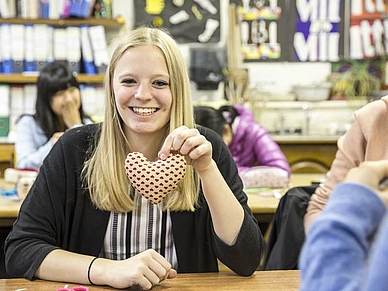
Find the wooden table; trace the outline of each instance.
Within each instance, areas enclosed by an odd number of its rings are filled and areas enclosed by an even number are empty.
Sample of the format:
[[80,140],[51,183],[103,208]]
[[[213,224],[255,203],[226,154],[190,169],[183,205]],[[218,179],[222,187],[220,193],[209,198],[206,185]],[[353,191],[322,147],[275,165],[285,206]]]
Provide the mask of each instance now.
[[[152,291],[166,290],[171,291],[177,290],[194,291],[208,290],[215,291],[233,290],[238,291],[250,290],[277,291],[281,290],[294,291],[299,290],[300,282],[300,274],[298,270],[285,271],[258,271],[253,275],[249,277],[242,277],[232,273],[206,273],[184,274],[179,274],[176,278],[164,281],[159,285],[152,288]],[[5,291],[13,291],[17,290],[30,291],[54,291],[67,285],[66,283],[54,282],[50,282],[41,280],[31,281],[24,279],[2,279],[0,282],[0,290]],[[108,287],[88,286],[89,291],[112,290],[118,290]],[[69,287],[73,287],[78,286],[78,284],[69,284]],[[131,288],[126,290],[140,290]]]

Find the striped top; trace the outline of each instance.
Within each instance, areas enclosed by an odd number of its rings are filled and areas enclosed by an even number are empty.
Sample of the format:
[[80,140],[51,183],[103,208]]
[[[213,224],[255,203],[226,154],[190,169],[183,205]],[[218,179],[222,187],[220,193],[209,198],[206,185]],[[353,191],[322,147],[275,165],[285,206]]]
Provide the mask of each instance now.
[[106,258],[114,260],[123,260],[138,254],[148,249],[153,249],[166,258],[175,270],[178,264],[172,230],[171,216],[169,211],[163,212],[157,205],[153,204],[140,195],[136,195],[137,202],[138,207],[134,211],[126,213],[119,213],[111,212],[105,236],[103,248],[100,256]]

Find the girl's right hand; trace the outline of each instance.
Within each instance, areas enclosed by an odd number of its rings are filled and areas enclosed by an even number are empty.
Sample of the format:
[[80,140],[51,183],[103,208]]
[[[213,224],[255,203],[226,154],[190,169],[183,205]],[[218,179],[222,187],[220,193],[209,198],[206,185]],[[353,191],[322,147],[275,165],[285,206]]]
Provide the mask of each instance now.
[[383,200],[388,207],[388,188],[380,189],[380,183],[383,179],[388,177],[388,160],[380,160],[378,161],[369,161],[363,162],[357,167],[353,168],[349,170],[345,179],[345,182],[349,182],[353,183],[362,184],[371,188],[376,191],[376,192]]
[[[151,248],[145,251],[125,260],[117,261],[103,259],[103,258],[96,260],[92,266],[90,276],[93,283],[98,285],[100,284],[109,285],[115,288],[123,289],[133,286],[140,286],[144,290],[149,290],[154,286],[166,279],[175,278],[177,274],[176,270],[172,269],[170,263],[161,255]],[[98,282],[100,278],[102,281]]]

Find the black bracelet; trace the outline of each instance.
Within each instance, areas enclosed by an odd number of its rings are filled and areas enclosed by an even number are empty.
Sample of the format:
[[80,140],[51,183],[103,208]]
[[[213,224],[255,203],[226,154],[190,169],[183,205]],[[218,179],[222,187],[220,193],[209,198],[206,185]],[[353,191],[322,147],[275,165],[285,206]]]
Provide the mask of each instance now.
[[88,269],[88,280],[91,285],[95,285],[94,284],[91,280],[90,278],[90,274],[91,268],[93,264],[98,257],[95,257],[90,263]]

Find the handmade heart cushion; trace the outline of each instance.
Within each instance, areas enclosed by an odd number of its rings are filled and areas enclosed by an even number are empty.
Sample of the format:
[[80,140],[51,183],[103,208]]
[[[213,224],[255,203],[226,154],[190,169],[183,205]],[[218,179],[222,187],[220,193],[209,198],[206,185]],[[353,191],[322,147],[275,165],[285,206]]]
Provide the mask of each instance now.
[[150,161],[140,152],[133,152],[128,154],[125,163],[126,174],[133,186],[140,194],[153,203],[157,204],[163,200],[166,196],[176,188],[178,183],[185,175],[187,162],[181,154],[171,154],[164,160],[159,160],[154,162]]

